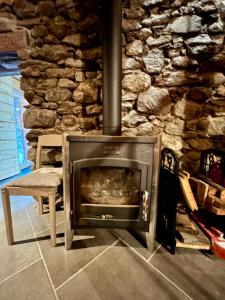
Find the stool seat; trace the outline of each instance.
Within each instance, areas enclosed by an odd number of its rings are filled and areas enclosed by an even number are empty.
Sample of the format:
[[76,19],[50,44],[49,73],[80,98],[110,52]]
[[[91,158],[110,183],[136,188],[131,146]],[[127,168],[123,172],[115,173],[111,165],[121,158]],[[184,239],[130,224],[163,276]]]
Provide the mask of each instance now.
[[20,186],[27,187],[55,187],[59,186],[62,182],[63,178],[63,169],[61,168],[42,168],[35,170],[30,173],[18,178],[7,184],[7,186],[12,187],[22,187]]

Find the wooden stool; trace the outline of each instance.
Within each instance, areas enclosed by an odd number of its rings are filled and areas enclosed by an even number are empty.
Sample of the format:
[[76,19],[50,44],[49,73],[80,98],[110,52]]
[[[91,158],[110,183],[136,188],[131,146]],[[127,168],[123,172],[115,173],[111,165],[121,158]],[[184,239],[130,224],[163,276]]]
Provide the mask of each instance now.
[[37,150],[36,165],[37,170],[33,171],[26,175],[18,178],[14,180],[1,189],[2,193],[2,198],[3,208],[5,219],[6,228],[8,243],[11,246],[14,242],[12,220],[10,200],[10,195],[21,196],[30,196],[37,197],[39,206],[39,211],[42,215],[43,211],[43,201],[42,197],[48,197],[49,201],[50,225],[51,245],[55,247],[56,241],[56,219],[55,200],[58,188],[62,183],[63,172],[62,168],[41,168],[41,154],[43,146],[50,147],[58,146],[62,146],[62,135],[45,135],[40,137],[39,137]]

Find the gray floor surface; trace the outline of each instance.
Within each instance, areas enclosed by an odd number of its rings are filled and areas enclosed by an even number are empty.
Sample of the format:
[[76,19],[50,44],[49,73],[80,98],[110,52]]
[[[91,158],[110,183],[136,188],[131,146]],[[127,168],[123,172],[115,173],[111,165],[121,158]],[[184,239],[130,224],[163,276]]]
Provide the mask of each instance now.
[[219,259],[210,253],[196,250],[178,249],[175,255],[171,255],[162,247],[158,245],[155,252],[151,255],[134,237],[124,230],[91,229],[79,231],[79,235],[74,238],[72,250],[66,251],[63,244],[64,240],[63,233],[63,211],[57,211],[57,247],[51,248],[49,240],[49,214],[39,215],[36,206],[36,202],[30,197],[12,197],[13,224],[16,243],[12,246],[7,245],[2,204],[0,200],[0,300],[49,300],[53,299],[68,300],[114,300],[127,299],[132,300],[189,299],[204,300],[225,299],[225,261]]

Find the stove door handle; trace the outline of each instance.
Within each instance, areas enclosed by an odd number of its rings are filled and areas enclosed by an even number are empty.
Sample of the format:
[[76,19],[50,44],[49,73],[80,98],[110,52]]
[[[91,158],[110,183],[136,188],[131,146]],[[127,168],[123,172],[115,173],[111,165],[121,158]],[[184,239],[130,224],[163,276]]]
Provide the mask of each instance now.
[[144,221],[147,221],[148,219],[148,215],[149,205],[148,201],[149,197],[149,193],[148,191],[144,191],[142,194],[143,211],[143,217]]

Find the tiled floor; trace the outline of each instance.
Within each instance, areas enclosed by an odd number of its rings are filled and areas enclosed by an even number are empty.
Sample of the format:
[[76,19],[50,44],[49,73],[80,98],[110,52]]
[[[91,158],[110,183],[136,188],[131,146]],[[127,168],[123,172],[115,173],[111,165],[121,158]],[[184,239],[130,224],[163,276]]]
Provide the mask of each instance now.
[[6,240],[2,206],[0,201],[0,300],[49,300],[53,299],[66,300],[118,300],[122,299],[135,300],[183,299],[210,300],[225,299],[225,261],[220,260],[211,254],[193,250],[182,249],[177,251],[176,255],[171,255],[159,245],[154,254],[150,255],[146,249],[125,230],[107,230],[103,229],[87,230],[80,231],[73,244],[73,250],[65,251],[63,244],[63,211],[57,211],[57,221],[58,243],[56,248],[50,247],[48,234],[49,218],[48,214],[39,215],[35,207],[35,201],[30,197],[14,197],[12,201],[13,219],[16,244],[8,247]]

